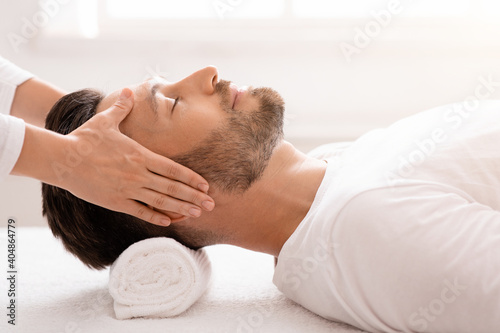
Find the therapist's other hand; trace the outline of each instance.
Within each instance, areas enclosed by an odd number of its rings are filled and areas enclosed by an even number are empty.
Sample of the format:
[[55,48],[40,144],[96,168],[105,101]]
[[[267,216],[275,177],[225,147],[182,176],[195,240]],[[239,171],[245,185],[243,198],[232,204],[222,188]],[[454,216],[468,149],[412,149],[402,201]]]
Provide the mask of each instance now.
[[207,195],[208,183],[202,177],[191,170],[167,158],[152,152],[126,136],[119,131],[119,124],[130,112],[133,106],[132,90],[125,88],[116,103],[107,110],[96,115],[80,127],[66,136],[71,139],[72,151],[84,155],[74,168],[74,174],[64,177],[63,187],[80,198],[108,209],[125,213],[154,224],[165,226],[191,217],[199,217],[203,209],[209,211],[214,207],[214,200]]

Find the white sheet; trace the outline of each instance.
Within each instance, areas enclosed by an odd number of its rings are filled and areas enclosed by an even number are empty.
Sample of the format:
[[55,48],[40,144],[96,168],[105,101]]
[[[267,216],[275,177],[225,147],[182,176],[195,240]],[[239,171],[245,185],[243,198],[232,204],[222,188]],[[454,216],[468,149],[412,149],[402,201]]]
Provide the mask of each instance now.
[[273,267],[273,257],[229,246],[221,245],[207,248],[213,270],[213,282],[207,293],[192,307],[178,317],[165,319],[147,319],[117,320],[114,315],[112,299],[107,288],[109,270],[91,271],[64,250],[60,242],[54,239],[48,228],[17,228],[17,259],[19,266],[17,291],[19,296],[17,300],[16,327],[7,324],[7,281],[5,277],[7,270],[7,230],[4,226],[0,230],[0,259],[3,274],[0,283],[1,296],[0,332],[74,333],[93,332],[152,332],[242,332],[317,332],[352,333],[360,331],[349,326],[327,321],[285,298],[272,283]]

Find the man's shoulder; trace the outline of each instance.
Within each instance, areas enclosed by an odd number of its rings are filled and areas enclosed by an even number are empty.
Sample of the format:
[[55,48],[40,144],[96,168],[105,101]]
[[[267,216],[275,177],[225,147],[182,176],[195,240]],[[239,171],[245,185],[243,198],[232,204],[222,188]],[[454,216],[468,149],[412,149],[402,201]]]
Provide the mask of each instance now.
[[339,214],[339,219],[346,219],[359,221],[392,220],[414,218],[418,219],[421,214],[426,215],[442,206],[444,202],[453,197],[462,202],[470,202],[472,199],[462,191],[444,184],[429,182],[407,182],[409,183],[390,186],[385,186],[375,187],[363,190],[352,196],[343,206]]

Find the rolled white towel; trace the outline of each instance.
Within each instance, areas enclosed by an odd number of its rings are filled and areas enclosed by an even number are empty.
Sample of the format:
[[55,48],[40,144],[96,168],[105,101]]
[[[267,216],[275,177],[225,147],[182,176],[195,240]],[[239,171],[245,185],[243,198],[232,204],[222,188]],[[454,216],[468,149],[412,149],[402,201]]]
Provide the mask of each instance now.
[[169,317],[177,315],[183,312],[196,302],[206,290],[209,284],[211,275],[211,265],[206,252],[202,249],[195,251],[188,248],[171,238],[161,237],[147,239],[136,243],[127,248],[112,265],[110,270],[109,291],[114,300],[114,308],[117,319],[127,319],[135,317]]

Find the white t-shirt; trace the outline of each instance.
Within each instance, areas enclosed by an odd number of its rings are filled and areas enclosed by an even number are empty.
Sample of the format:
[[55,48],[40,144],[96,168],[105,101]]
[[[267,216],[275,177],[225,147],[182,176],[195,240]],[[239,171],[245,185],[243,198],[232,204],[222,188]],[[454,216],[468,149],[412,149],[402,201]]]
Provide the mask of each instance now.
[[499,332],[500,325],[500,101],[484,101],[476,105],[456,104],[435,108],[401,120],[387,128],[371,131],[351,144],[321,146],[310,154],[328,162],[326,174],[307,215],[284,245],[279,255],[273,281],[280,290],[291,299],[327,319],[344,322],[371,332]]
[[0,58],[0,147],[0,180],[4,179],[11,171],[20,155],[23,144],[25,127],[24,121],[15,117],[9,116],[15,93],[16,87],[34,76],[27,71],[23,70],[1,57]]

